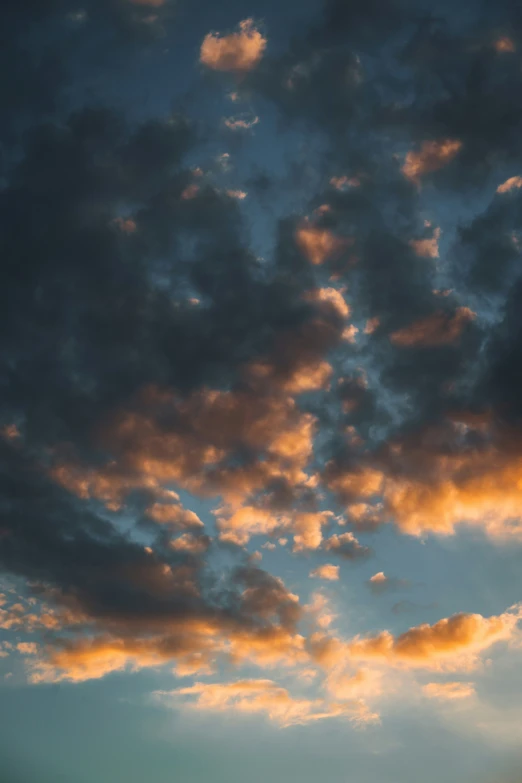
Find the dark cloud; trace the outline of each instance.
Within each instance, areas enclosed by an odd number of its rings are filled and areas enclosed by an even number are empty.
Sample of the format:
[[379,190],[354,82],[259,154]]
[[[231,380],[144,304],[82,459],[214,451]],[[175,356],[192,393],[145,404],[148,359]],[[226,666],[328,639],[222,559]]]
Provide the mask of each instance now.
[[[405,0],[328,2],[311,28],[274,57],[268,49],[240,84],[250,101],[270,104],[284,132],[305,130],[311,141],[284,173],[253,175],[253,207],[231,198],[215,170],[201,168],[219,138],[176,111],[137,123],[97,99],[84,103],[91,55],[104,41],[109,54],[95,67],[108,70],[114,60],[157,38],[173,17],[174,3],[86,2],[84,18],[71,18],[69,2],[8,4],[0,97],[8,116],[3,144],[5,177],[0,192],[0,346],[3,358],[0,461],[2,569],[31,582],[36,595],[56,608],[71,637],[47,628],[51,666],[84,678],[83,655],[99,675],[119,667],[121,660],[211,662],[227,637],[232,658],[294,653],[301,606],[282,581],[249,563],[242,549],[253,535],[293,535],[295,552],[320,548],[351,561],[367,557],[372,550],[333,525],[346,522],[364,530],[392,521],[404,534],[450,533],[463,521],[480,525],[495,539],[505,535],[518,500],[518,475],[509,458],[521,452],[515,424],[520,419],[522,322],[519,313],[520,192],[516,184],[491,194],[516,174],[521,158],[520,65],[514,54],[522,39],[521,13],[507,1],[492,12],[476,4],[469,20],[431,12]],[[249,226],[259,206],[284,189],[307,214],[277,214],[265,261],[257,258]],[[174,496],[173,486],[223,503],[216,512],[216,535]],[[473,202],[458,226],[452,207],[464,192]],[[220,578],[212,569],[216,553],[235,562]],[[68,79],[79,91],[73,111]],[[324,500],[347,518],[322,510]]]

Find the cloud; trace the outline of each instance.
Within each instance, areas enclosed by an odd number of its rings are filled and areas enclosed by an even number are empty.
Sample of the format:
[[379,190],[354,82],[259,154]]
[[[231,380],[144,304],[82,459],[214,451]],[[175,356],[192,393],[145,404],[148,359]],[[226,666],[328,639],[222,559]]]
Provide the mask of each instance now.
[[255,67],[261,59],[267,44],[267,40],[255,27],[252,19],[247,19],[240,22],[239,32],[223,36],[216,33],[210,33],[206,35],[202,43],[200,53],[200,62],[212,69],[222,71],[236,71],[241,72],[248,71]]
[[329,259],[334,258],[341,254],[345,249],[351,245],[351,239],[336,236],[328,229],[317,227],[307,223],[303,223],[298,229],[296,233],[296,241],[299,248],[304,255],[313,265],[320,265]]
[[376,721],[377,717],[369,712],[364,703],[355,701],[339,702],[330,702],[320,699],[313,700],[292,697],[288,691],[271,680],[254,680],[250,679],[222,684],[201,683],[167,692],[156,692],[154,695],[169,706],[188,708],[211,712],[236,712],[240,714],[262,714],[283,727],[303,724],[335,717],[363,723]]
[[322,540],[322,529],[332,516],[332,512],[314,512],[283,510],[251,506],[247,505],[233,510],[230,516],[225,516],[226,508],[218,512],[217,522],[221,540],[235,543],[241,546],[245,545],[252,536],[259,535],[275,536],[284,531],[293,535],[294,543],[294,551],[314,550],[320,547]]
[[515,607],[515,611],[508,611],[501,615],[486,618],[478,614],[457,614],[439,621],[433,625],[425,624],[415,627],[396,637],[386,630],[373,637],[353,639],[347,646],[347,654],[355,660],[376,661],[382,660],[392,665],[415,668],[459,670],[469,670],[475,667],[478,655],[500,641],[509,641],[515,633],[521,612]]
[[418,151],[411,150],[407,153],[402,170],[405,177],[415,183],[419,183],[422,177],[432,173],[449,164],[462,148],[462,142],[456,139],[442,139],[444,140],[424,141],[421,145]]
[[522,187],[522,177],[518,176],[515,176],[508,179],[503,183],[497,187],[497,193],[503,194],[513,190],[518,189]]
[[325,564],[314,569],[310,573],[310,577],[315,578],[323,579],[329,581],[335,581],[339,580],[339,575],[340,567],[332,564]]
[[393,345],[401,347],[436,346],[449,344],[457,340],[468,323],[474,319],[476,314],[466,307],[460,307],[452,317],[442,311],[437,311],[428,317],[396,331],[389,336]]
[[[5,510],[0,529],[0,567],[26,585],[27,596],[6,599],[0,608],[0,624],[6,633],[34,635],[19,643],[33,681],[76,681],[155,666],[189,678],[252,667],[283,670],[298,683],[314,679],[312,695],[274,684],[230,699],[227,691],[184,692],[175,700],[216,698],[225,710],[246,699],[239,711],[265,714],[284,725],[336,714],[366,719],[357,700],[380,696],[386,669],[435,670],[472,667],[496,640],[512,640],[514,611],[492,618],[464,613],[396,635],[387,631],[343,641],[330,631],[336,614],[321,592],[301,606],[299,580],[261,570],[247,545],[259,535],[259,547],[290,546],[267,560],[283,564],[305,557],[311,578],[339,577],[339,566],[321,564],[324,553],[355,559],[371,554],[352,532],[337,532],[341,512],[355,531],[371,529],[376,550],[384,523],[408,535],[453,534],[464,524],[484,532],[497,545],[522,541],[520,420],[522,340],[519,269],[522,235],[519,178],[521,152],[520,63],[520,21],[503,0],[494,18],[474,7],[460,25],[419,18],[413,3],[329,0],[318,17],[270,53],[266,37],[250,18],[229,34],[210,32],[201,43],[200,62],[207,69],[235,74],[243,101],[267,105],[289,157],[251,176],[239,155],[233,159],[218,146],[226,127],[232,144],[259,119],[254,112],[210,119],[207,129],[172,111],[143,122],[114,110],[86,107],[94,41],[108,43],[96,73],[129,72],[142,41],[157,46],[176,4],[159,0],[91,0],[76,21],[59,3],[8,2],[9,32],[2,55],[5,74],[0,96],[6,119],[0,132],[2,271],[0,326],[5,367],[0,415],[0,490]],[[406,585],[380,571],[368,583],[374,592]],[[256,232],[248,236],[264,207],[261,263]],[[199,88],[191,89],[196,118],[202,107]],[[402,603],[398,607],[422,613],[431,607]],[[295,131],[308,142],[303,149],[293,145]],[[80,96],[72,114],[66,104],[71,94]]]
[[[311,456],[315,417],[299,411],[291,398],[283,396],[262,396],[245,391],[231,392],[203,389],[184,401],[169,391],[150,387],[136,398],[135,408],[115,413],[107,422],[101,440],[119,455],[119,461],[94,470],[72,461],[65,462],[58,456],[51,474],[55,480],[83,498],[96,497],[104,501],[110,508],[119,508],[127,492],[142,487],[153,491],[170,481],[198,493],[234,498],[241,498],[253,491],[264,487],[271,479],[285,476],[291,481],[297,483],[307,478],[303,471]],[[197,517],[191,513],[187,514],[176,505],[160,503],[152,505],[149,515],[156,520],[186,525],[198,525]],[[265,455],[265,461],[247,462],[244,466],[228,467],[233,452],[241,448]],[[155,411],[161,408],[173,418],[184,422],[181,428],[165,430],[156,419]]]
[[382,572],[378,572],[369,579],[367,583],[371,591],[376,594],[381,594],[399,589],[403,589],[408,587],[410,583],[406,580],[387,576]]
[[325,541],[324,546],[325,550],[349,560],[354,560],[370,556],[371,550],[367,547],[362,545],[350,531],[345,533],[333,535]]
[[330,601],[326,595],[320,591],[316,591],[311,596],[310,604],[305,605],[304,609],[308,614],[312,616],[315,623],[321,629],[327,629],[332,623],[336,619],[337,615],[332,609]]
[[503,431],[498,432],[486,416],[467,417],[464,412],[456,415],[455,421],[397,442],[373,464],[369,461],[355,470],[345,472],[341,465],[329,465],[327,481],[350,509],[356,500],[365,502],[363,519],[372,512],[376,524],[392,521],[403,533],[418,536],[431,532],[443,535],[453,535],[459,525],[467,524],[483,530],[490,538],[500,543],[520,539],[518,478],[520,471],[520,458],[516,449],[512,448],[513,436]]
[[240,201],[245,199],[248,195],[246,191],[238,190],[227,190],[226,192],[227,194],[230,198],[240,200]]
[[435,699],[443,701],[448,701],[459,700],[473,697],[475,694],[475,688],[473,683],[467,682],[446,682],[442,683],[428,683],[422,687],[424,695],[431,699]]
[[332,177],[329,182],[332,186],[338,190],[343,190],[347,188],[354,187],[359,187],[361,183],[358,177],[348,177],[345,175],[336,177]]
[[494,47],[497,52],[502,54],[507,53],[514,53],[516,50],[516,46],[513,40],[507,36],[503,36],[496,39],[494,43]]
[[258,116],[242,115],[241,116],[229,117],[224,120],[224,125],[229,129],[233,131],[249,130],[253,127],[258,124],[260,120]]
[[196,555],[204,553],[209,548],[210,540],[207,536],[194,536],[189,533],[180,536],[172,541],[171,546],[175,551],[191,553]]
[[439,241],[441,233],[440,228],[436,227],[431,238],[418,239],[410,240],[410,245],[416,254],[421,257],[434,259],[439,257]]

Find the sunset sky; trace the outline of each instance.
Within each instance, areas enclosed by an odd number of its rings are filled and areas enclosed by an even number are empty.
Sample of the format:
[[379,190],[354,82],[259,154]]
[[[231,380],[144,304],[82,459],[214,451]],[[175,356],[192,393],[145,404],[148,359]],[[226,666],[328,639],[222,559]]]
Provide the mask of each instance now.
[[2,4],[0,102],[0,343],[0,783],[521,783],[522,770],[522,12],[519,0],[84,0],[5,0]]

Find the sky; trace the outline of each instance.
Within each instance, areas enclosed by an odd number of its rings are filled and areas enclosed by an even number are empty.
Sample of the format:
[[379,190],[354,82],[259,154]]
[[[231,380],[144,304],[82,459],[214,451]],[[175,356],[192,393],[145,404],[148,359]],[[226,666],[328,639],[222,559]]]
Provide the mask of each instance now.
[[516,0],[454,2],[413,0],[222,0],[3,0],[0,88],[0,345],[0,783],[287,783],[440,783],[519,783],[522,778],[522,271],[522,13]]

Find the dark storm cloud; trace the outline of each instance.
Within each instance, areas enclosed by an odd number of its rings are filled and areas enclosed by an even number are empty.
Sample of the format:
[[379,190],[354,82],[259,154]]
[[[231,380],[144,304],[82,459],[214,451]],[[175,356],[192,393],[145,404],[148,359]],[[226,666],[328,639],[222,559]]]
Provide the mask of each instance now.
[[[27,427],[64,438],[82,437],[107,405],[115,406],[147,382],[186,388],[215,380],[269,342],[275,331],[299,322],[307,308],[299,299],[300,286],[287,276],[266,283],[258,279],[256,263],[245,246],[237,204],[209,187],[195,198],[183,201],[182,192],[190,181],[190,171],[182,169],[181,158],[197,141],[194,133],[182,118],[150,122],[133,132],[112,111],[88,109],[70,117],[66,124],[36,127],[28,139],[25,156],[2,195],[2,254],[6,261],[3,267],[1,335],[7,371],[4,377],[4,399],[13,416],[18,411],[27,417]],[[201,299],[201,307],[192,306],[188,300],[194,296]],[[34,377],[40,387],[35,395]]]
[[221,628],[251,629],[269,627],[276,619],[283,627],[291,627],[299,616],[300,609],[281,581],[262,570],[251,566],[237,568],[227,580],[218,582],[197,556],[173,550],[159,541],[154,554],[116,530],[111,521],[98,515],[49,480],[38,463],[28,458],[14,445],[2,443],[0,457],[0,491],[2,498],[0,565],[3,570],[28,580],[34,594],[72,612],[67,618],[69,628],[93,627],[119,634],[135,636],[179,627],[184,622],[209,622]]

